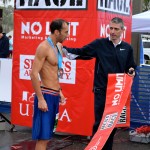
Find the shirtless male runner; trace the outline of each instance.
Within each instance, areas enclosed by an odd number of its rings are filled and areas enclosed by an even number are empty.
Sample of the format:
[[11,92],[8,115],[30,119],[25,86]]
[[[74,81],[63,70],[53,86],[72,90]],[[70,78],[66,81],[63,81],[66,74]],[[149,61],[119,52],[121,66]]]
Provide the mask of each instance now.
[[[68,24],[69,23],[64,20],[60,19],[57,19],[52,21],[50,26],[51,34],[45,41],[41,42],[37,48],[32,68],[31,75],[30,73],[33,88],[35,92],[34,107],[33,125],[32,128],[32,138],[33,140],[37,140],[35,148],[35,150],[46,150],[47,145],[48,141],[52,138],[56,115],[58,114],[58,111],[59,103],[63,103],[65,102],[65,98],[62,93],[61,90],[58,77],[58,73],[61,68],[59,68],[60,64],[60,60],[58,59],[60,55],[60,54],[56,46],[57,42],[63,43],[62,42],[69,36],[68,33]],[[39,79],[40,76],[40,81]]]

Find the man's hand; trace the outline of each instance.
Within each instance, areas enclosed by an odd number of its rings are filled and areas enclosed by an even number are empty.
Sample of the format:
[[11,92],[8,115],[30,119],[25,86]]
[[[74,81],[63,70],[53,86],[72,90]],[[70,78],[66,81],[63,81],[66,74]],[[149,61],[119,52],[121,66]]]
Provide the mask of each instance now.
[[60,105],[65,105],[66,103],[66,98],[64,97],[60,97],[60,103],[59,101]]
[[40,110],[45,112],[49,110],[48,109],[47,104],[45,100],[39,100],[38,103],[38,107]]
[[65,105],[66,103],[66,99],[68,98],[65,98],[61,90],[60,91],[60,103],[61,105]]
[[57,45],[61,50],[63,47],[63,45],[59,42],[58,41]]
[[128,72],[127,74],[132,77],[136,76],[135,75],[135,71],[134,68],[131,67]]
[[58,42],[57,45],[58,48],[61,54],[62,56],[63,54],[63,50],[62,52],[63,45],[62,44]]

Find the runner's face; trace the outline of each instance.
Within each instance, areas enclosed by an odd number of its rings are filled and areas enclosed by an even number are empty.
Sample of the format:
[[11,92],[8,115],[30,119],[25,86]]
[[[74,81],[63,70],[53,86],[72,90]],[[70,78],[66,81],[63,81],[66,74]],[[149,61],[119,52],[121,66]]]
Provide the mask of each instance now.
[[120,23],[118,24],[110,22],[109,26],[110,34],[110,38],[112,41],[116,40],[120,40],[120,38],[124,30],[125,29],[121,28],[121,24]]
[[68,23],[64,23],[62,28],[60,32],[59,30],[58,42],[62,43],[65,39],[69,37],[69,32],[68,34],[69,28],[67,24]]

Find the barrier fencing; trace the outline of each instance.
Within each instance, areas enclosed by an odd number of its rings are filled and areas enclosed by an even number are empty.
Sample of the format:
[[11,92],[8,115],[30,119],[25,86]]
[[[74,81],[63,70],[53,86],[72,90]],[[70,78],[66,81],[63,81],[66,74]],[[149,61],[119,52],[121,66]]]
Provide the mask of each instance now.
[[135,78],[134,79],[132,87],[131,107],[131,123],[130,128],[135,128],[139,127],[143,125],[150,125],[150,66],[138,66],[137,69],[137,74]]

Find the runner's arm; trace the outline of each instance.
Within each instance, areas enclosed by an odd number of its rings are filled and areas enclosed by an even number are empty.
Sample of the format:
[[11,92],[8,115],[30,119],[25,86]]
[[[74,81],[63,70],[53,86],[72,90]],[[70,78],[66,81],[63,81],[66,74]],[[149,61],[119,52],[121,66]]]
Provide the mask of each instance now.
[[46,51],[44,47],[43,46],[39,46],[37,49],[34,60],[32,67],[31,73],[30,74],[32,85],[36,94],[37,95],[39,104],[38,105],[39,109],[44,110],[42,111],[46,111],[48,110],[46,102],[42,94],[40,86],[39,74],[41,70],[46,57]]

